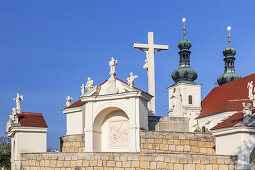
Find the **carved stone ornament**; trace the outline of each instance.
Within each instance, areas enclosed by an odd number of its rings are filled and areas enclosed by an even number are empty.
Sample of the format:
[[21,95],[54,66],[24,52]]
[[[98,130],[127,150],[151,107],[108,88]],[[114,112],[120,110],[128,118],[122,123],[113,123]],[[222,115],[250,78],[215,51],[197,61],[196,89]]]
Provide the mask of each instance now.
[[67,96],[66,99],[67,100],[66,103],[66,107],[70,106],[71,104],[71,102],[73,98],[69,96]]
[[121,147],[119,148],[128,147],[129,141],[129,136],[128,121],[112,121],[111,123],[110,121],[110,126],[109,131],[110,129],[109,136],[110,140],[109,138],[110,147],[114,147],[116,148]]
[[134,87],[134,80],[139,77],[136,75],[134,76],[132,72],[130,72],[130,77],[127,78],[127,83],[130,87]]

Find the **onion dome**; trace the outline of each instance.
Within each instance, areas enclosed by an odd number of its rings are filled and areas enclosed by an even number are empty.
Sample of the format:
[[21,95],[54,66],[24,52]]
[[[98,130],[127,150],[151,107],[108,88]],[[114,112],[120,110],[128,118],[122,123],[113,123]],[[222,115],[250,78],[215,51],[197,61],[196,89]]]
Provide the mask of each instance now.
[[[221,85],[235,80],[241,78],[241,76],[239,74],[235,73],[235,69],[234,64],[236,51],[234,47],[233,49],[230,44],[231,41],[230,40],[231,36],[229,32],[228,39],[229,37],[229,43],[228,47],[223,50],[223,54],[225,57],[224,56],[225,67],[224,74],[223,74],[217,78],[217,81],[219,85]],[[228,28],[228,31],[232,30],[231,29],[230,25]]]
[[191,42],[185,38],[185,35],[184,38],[177,44],[179,45],[177,45],[180,50],[189,50],[191,47]]
[[[172,79],[176,82],[184,81],[188,81],[192,82],[197,79],[198,76],[196,71],[190,67],[190,55],[191,51],[189,50],[191,47],[191,42],[185,38],[185,34],[186,28],[184,25],[183,29],[184,33],[183,39],[177,45],[180,50],[179,53],[180,58],[179,63],[179,68],[173,71],[171,75]],[[186,20],[185,18],[184,18],[183,19],[184,24]]]

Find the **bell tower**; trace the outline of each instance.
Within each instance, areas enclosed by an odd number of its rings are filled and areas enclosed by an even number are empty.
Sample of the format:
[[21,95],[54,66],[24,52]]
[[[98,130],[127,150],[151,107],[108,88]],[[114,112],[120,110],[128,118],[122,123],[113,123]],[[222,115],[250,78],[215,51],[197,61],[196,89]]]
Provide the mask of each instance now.
[[[186,39],[186,25],[185,27],[186,18],[183,18],[182,20],[184,24],[183,29],[183,38],[177,45],[180,50],[179,53],[179,68],[173,71],[171,75],[172,78],[175,83],[168,87],[169,97],[169,107],[168,112],[170,117],[186,117],[190,118],[189,123],[189,131],[194,131],[196,128],[196,122],[195,118],[200,114],[201,108],[201,84],[194,82],[197,78],[197,74],[195,70],[190,67],[190,56],[191,52],[190,49],[192,45],[190,41]],[[178,99],[178,95],[179,97],[181,99]]]

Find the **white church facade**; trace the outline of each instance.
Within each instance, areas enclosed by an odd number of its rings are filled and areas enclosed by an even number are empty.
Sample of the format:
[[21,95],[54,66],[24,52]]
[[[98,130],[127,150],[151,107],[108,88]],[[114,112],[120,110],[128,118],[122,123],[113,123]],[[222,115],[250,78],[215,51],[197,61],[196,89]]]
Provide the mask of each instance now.
[[[146,58],[144,68],[148,73],[148,93],[139,89],[134,86],[135,79],[139,77],[131,72],[126,82],[121,80],[117,77],[117,60],[113,58],[109,61],[109,78],[97,86],[89,76],[87,83],[81,85],[81,95],[78,100],[72,103],[73,97],[67,96],[66,107],[62,111],[66,118],[66,136],[61,137],[62,143],[60,148],[61,152],[51,153],[46,152],[47,125],[41,113],[35,113],[21,112],[20,103],[24,96],[18,94],[16,98],[16,106],[7,124],[7,135],[12,138],[12,169],[39,169],[43,168],[48,169],[65,168],[77,169],[95,168],[101,169],[106,168],[112,169],[117,168],[123,169],[127,168],[134,169],[179,169],[183,170],[208,169],[251,169],[255,163],[255,153],[254,149],[255,135],[254,113],[255,103],[255,90],[252,84],[255,79],[255,74],[242,78],[234,72],[235,49],[230,46],[230,34],[229,38],[229,46],[223,51],[225,64],[224,74],[218,78],[219,86],[214,89],[201,101],[201,84],[195,81],[199,75],[190,65],[191,43],[186,37],[186,27],[183,26],[183,39],[178,43],[179,53],[179,66],[171,75],[174,83],[168,87],[168,95],[169,105],[167,117],[157,116],[155,109],[156,102],[155,87],[154,54],[162,50],[167,50],[169,46],[154,44],[152,31],[148,33],[148,44],[134,44],[134,48],[138,48],[145,53]],[[232,140],[236,140],[232,146],[228,145]],[[79,148],[77,152],[74,148]],[[118,63],[120,67],[122,63]]]

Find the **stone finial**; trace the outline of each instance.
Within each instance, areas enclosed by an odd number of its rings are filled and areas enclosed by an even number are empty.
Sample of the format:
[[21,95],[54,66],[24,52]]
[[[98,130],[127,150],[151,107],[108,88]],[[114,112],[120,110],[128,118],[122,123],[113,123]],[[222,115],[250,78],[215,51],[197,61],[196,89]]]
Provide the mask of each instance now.
[[69,96],[67,96],[66,99],[67,100],[66,105],[67,107],[71,105],[71,102],[73,98]]
[[85,86],[86,85],[82,84],[81,89],[81,96],[84,96],[85,94]]
[[16,102],[15,114],[20,113],[21,113],[21,100],[23,100],[23,95],[21,95],[18,93],[17,92],[17,97],[12,100],[15,100]]
[[136,75],[134,76],[132,72],[130,72],[130,77],[127,78],[127,83],[130,87],[134,87],[134,80],[139,77]]
[[110,77],[114,77],[116,74],[116,69],[115,68],[117,64],[117,60],[114,60],[113,56],[111,59],[111,61],[109,61],[110,71],[110,73],[108,73],[112,76]]
[[90,78],[92,77],[88,77],[88,80],[85,87],[87,90],[88,91],[92,89],[94,84],[94,81]]

